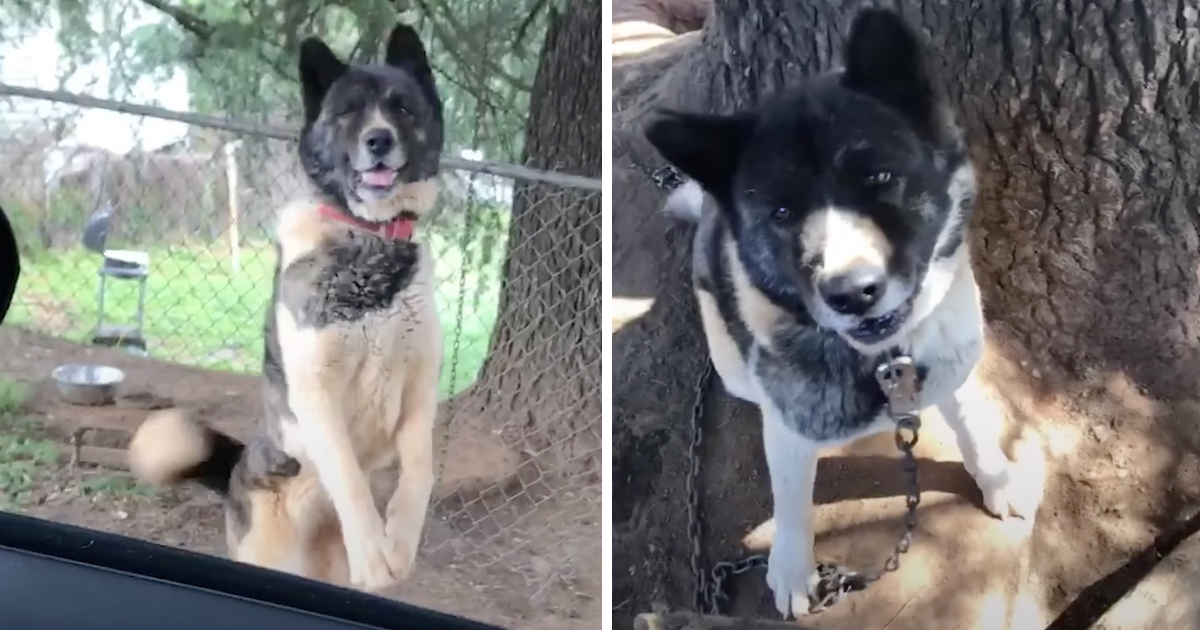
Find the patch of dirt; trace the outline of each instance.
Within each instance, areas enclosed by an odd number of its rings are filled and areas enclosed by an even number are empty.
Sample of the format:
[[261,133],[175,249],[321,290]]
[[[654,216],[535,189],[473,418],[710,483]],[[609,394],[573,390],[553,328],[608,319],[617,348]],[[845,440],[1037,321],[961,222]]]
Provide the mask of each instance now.
[[[422,552],[414,578],[388,595],[413,604],[506,627],[526,629],[591,629],[600,626],[601,567],[598,513],[599,489],[560,487],[536,496],[520,487],[493,487],[481,492],[479,458],[463,448],[486,440],[486,436],[458,436],[449,442],[443,480],[471,479],[470,489],[441,484],[435,491],[436,502],[427,525]],[[131,356],[115,350],[84,346],[10,327],[0,327],[0,371],[37,388],[29,414],[43,422],[46,435],[64,443],[77,426],[96,426],[105,429],[88,438],[89,443],[123,448],[129,434],[153,408],[173,404],[198,409],[209,422],[237,436],[247,436],[260,409],[259,381],[257,377],[204,370]],[[89,492],[89,478],[98,476],[94,470],[75,475],[65,467],[43,470],[23,510],[31,515],[217,555],[224,555],[220,500],[204,490],[185,486],[162,492]],[[121,368],[127,377],[116,405],[102,408],[79,407],[59,402],[48,376],[53,368],[67,362],[100,362]]]
[[[1200,528],[1193,515],[1200,495],[1200,404],[1190,401],[1171,403],[1150,399],[1121,373],[1096,374],[1087,382],[1067,382],[1023,362],[1022,354],[993,338],[981,368],[996,397],[1004,401],[1011,425],[1006,446],[1017,459],[1022,491],[1036,492],[1044,482],[1044,497],[1035,522],[996,520],[982,510],[978,489],[963,467],[953,433],[934,413],[925,420],[917,450],[922,497],[917,534],[898,571],[823,613],[799,620],[805,630],[875,628],[923,630],[927,628],[1085,630],[1179,541]],[[615,431],[613,450],[626,461],[614,461],[614,475],[630,483],[614,490],[614,566],[629,556],[630,579],[614,579],[614,628],[631,628],[631,617],[650,608],[690,607],[693,578],[687,567],[689,544],[685,523],[687,412],[680,410],[671,430]],[[874,570],[884,561],[900,534],[905,484],[891,435],[884,434],[823,453],[815,489],[817,558],[861,570]],[[703,445],[702,472],[705,564],[769,546],[771,501],[757,413],[727,396],[714,379]],[[750,572],[732,579],[727,614],[778,619],[762,572]],[[661,583],[647,599],[627,585]]]

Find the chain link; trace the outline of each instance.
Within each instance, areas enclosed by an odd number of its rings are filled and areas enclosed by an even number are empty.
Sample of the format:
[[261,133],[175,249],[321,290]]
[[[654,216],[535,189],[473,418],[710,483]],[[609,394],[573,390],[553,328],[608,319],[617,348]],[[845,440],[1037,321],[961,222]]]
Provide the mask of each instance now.
[[[464,308],[467,285],[467,272],[472,266],[472,252],[470,245],[474,237],[476,213],[477,208],[474,196],[468,198],[464,228],[460,244],[463,257],[458,280],[458,297],[455,317],[456,321],[451,348],[449,372],[448,378],[450,385],[444,418],[447,423],[453,414],[453,402],[455,398],[458,378],[458,368],[461,346],[464,316]],[[447,463],[447,453],[450,436],[450,428],[448,424],[444,427],[439,440],[438,457],[439,461],[437,474],[435,478],[438,482],[442,480]],[[473,188],[475,184],[476,174],[472,173],[468,181],[468,186]]]
[[710,614],[720,614],[723,604],[728,598],[728,593],[724,584],[726,579],[756,569],[766,569],[768,556],[764,554],[754,554],[742,558],[736,561],[722,561],[715,564],[711,570],[707,582],[703,587],[705,606],[703,610]]
[[702,559],[702,533],[699,512],[699,483],[700,453],[703,436],[702,428],[703,410],[703,398],[712,376],[713,368],[712,362],[706,360],[704,369],[696,384],[691,417],[691,439],[689,447],[689,469],[686,481],[688,520],[688,534],[691,546],[690,555],[691,568],[696,581],[693,602],[693,608],[707,610],[705,580],[701,567]]
[[649,175],[650,177],[659,188],[666,190],[672,190],[683,184],[683,178],[673,166],[667,165],[653,171]]
[[633,168],[648,178],[660,189],[670,192],[684,183],[684,178],[675,167],[669,164],[656,168],[636,162],[631,162]]

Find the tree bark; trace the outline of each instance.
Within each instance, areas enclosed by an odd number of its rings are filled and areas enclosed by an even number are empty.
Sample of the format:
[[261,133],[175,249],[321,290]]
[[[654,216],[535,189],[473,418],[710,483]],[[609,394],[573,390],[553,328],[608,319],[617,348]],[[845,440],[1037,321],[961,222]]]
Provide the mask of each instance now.
[[[1200,388],[1200,293],[1195,262],[1200,245],[1200,90],[1196,65],[1200,47],[1195,3],[1050,0],[1034,4],[983,1],[902,3],[906,17],[924,28],[971,144],[981,181],[972,239],[974,261],[993,338],[1015,353],[1027,370],[1082,379],[1099,372],[1122,371],[1149,394],[1160,398],[1185,397]],[[655,214],[666,193],[655,188],[648,174],[664,164],[640,133],[652,104],[724,113],[750,105],[786,84],[840,62],[840,52],[851,19],[865,1],[715,0],[703,29],[634,59],[614,62],[613,296],[654,300],[648,310],[613,333],[614,601],[623,602],[617,627],[629,627],[631,614],[654,606],[685,607],[692,601],[683,486],[693,388],[707,355],[689,285],[690,230]],[[768,515],[770,501],[755,409],[712,392],[706,399],[702,510],[707,522],[706,563],[733,552],[745,527]],[[762,588],[745,594],[743,610],[772,613],[759,605]]]
[[[474,386],[450,403],[452,433],[472,423],[487,434],[499,432],[504,444],[534,476],[587,474],[599,480],[601,401],[601,199],[599,194],[541,183],[516,182],[501,300],[487,359]],[[601,83],[601,6],[598,0],[575,0],[562,13],[551,16],[531,98],[524,148],[526,165],[539,169],[600,178],[602,166],[602,119],[599,94]]]

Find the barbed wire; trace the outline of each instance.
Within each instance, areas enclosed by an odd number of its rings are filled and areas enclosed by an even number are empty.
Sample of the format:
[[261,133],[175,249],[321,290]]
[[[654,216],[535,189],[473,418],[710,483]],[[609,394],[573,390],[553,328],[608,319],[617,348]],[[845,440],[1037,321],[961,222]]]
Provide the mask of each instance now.
[[[443,425],[438,431],[444,474],[440,476],[421,554],[426,571],[443,571],[445,580],[493,590],[513,590],[555,609],[599,600],[601,489],[601,206],[598,180],[488,162],[446,159],[438,206],[419,227],[437,258],[436,296],[443,325],[446,356],[441,387]],[[276,209],[308,189],[290,131],[187,113],[0,84],[0,200],[22,241],[23,276],[8,324],[86,344],[100,342],[105,325],[126,335],[134,326],[148,357],[214,370],[257,374],[262,360],[262,314],[270,299],[275,260],[270,227]],[[154,145],[135,137],[132,150],[120,151],[73,139],[91,124],[148,134],[153,120],[168,120],[185,127],[184,140]],[[124,279],[100,274],[106,249],[138,254],[146,274]],[[88,226],[103,211],[111,216],[101,240],[86,235]],[[85,115],[98,109],[118,118],[87,122]],[[202,379],[183,388],[205,395]]]

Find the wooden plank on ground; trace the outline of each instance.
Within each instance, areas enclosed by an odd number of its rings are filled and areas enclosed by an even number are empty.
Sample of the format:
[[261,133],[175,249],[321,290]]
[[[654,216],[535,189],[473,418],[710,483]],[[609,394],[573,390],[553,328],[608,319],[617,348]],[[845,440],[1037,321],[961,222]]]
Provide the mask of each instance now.
[[1096,630],[1194,630],[1200,626],[1200,599],[1196,595],[1200,590],[1200,534],[1194,533],[1177,546],[1171,553],[1164,557],[1128,592],[1101,616],[1092,628]]
[[[128,470],[127,453],[126,449],[120,449],[85,445],[80,448],[79,463],[92,465],[117,470]],[[70,458],[72,448],[68,445],[64,445],[62,449],[66,458]]]
[[96,407],[94,408],[81,408],[85,411],[73,410],[69,413],[59,412],[54,414],[54,419],[61,422],[65,421],[74,429],[121,431],[127,433],[132,433],[139,425],[146,412],[113,407]]
[[788,621],[742,618],[707,615],[685,612],[673,612],[664,614],[648,613],[638,615],[635,619],[634,626],[635,630],[756,630],[806,630],[803,626]]

